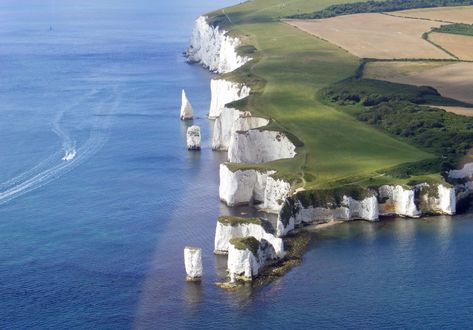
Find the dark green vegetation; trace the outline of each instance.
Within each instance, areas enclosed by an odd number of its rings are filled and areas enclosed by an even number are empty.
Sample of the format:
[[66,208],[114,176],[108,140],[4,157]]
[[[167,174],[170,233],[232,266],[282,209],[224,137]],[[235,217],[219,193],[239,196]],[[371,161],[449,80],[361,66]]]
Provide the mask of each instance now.
[[306,19],[318,19],[346,15],[362,13],[374,13],[389,12],[419,8],[428,8],[452,6],[464,6],[473,5],[473,0],[388,0],[386,1],[371,1],[351,3],[337,4],[328,7],[322,10],[311,13],[296,14],[288,16],[289,18]]
[[304,230],[299,230],[298,232],[294,232],[289,234],[283,238],[285,250],[285,256],[275,264],[265,267],[254,281],[253,286],[257,286],[266,285],[286,274],[290,269],[298,265],[302,262],[302,256],[308,247],[311,239],[311,234]]
[[248,218],[232,216],[221,216],[218,218],[218,222],[222,223],[227,225],[236,226],[244,224],[253,224],[262,225],[262,221],[260,219],[256,218]]
[[473,36],[473,24],[469,24],[457,23],[458,24],[453,24],[443,25],[437,28],[433,28],[432,31],[433,32],[445,33],[463,35],[469,36]]
[[274,231],[270,223],[264,220],[262,220],[258,218],[249,218],[233,216],[220,216],[217,221],[225,225],[236,226],[248,224],[253,224],[257,225],[262,226],[265,231],[270,233]]
[[369,79],[350,79],[333,85],[323,90],[320,94],[330,102],[335,103],[343,110],[360,120],[427,151],[437,156],[437,160],[428,160],[412,164],[406,164],[392,169],[390,174],[395,177],[405,177],[411,175],[444,171],[453,168],[456,164],[468,151],[473,145],[473,118],[461,116],[425,105],[464,106],[472,107],[472,105],[442,97],[435,89],[428,87],[419,87]]
[[473,106],[463,102],[441,96],[435,88],[424,86],[419,87],[411,85],[394,83],[386,81],[371,79],[348,79],[341,82],[336,83],[321,91],[321,96],[332,102],[342,105],[347,104],[361,104],[365,106],[371,106],[386,102],[395,101],[393,102],[406,101],[417,104],[427,104],[443,106],[457,106],[468,107]]
[[272,169],[277,171],[276,176],[305,187],[306,189],[331,187],[338,182],[352,182],[370,178],[383,169],[388,169],[407,162],[418,162],[433,156],[365,124],[314,97],[316,92],[336,82],[353,76],[359,65],[359,59],[325,41],[313,37],[285,23],[280,22],[280,18],[301,11],[308,12],[324,8],[337,2],[336,0],[296,0],[289,2],[278,0],[255,0],[209,14],[211,20],[218,20],[220,25],[242,40],[245,53],[250,51],[254,60],[222,78],[244,83],[253,87],[250,97],[232,104],[241,110],[247,110],[258,116],[269,118],[272,122],[266,129],[283,131],[298,146],[296,158],[275,161],[267,164],[238,164],[231,169],[247,168]]
[[229,241],[236,249],[240,250],[244,250],[248,249],[250,251],[256,256],[260,245],[260,243],[257,239],[252,236],[247,236],[249,237],[238,238],[234,238]]

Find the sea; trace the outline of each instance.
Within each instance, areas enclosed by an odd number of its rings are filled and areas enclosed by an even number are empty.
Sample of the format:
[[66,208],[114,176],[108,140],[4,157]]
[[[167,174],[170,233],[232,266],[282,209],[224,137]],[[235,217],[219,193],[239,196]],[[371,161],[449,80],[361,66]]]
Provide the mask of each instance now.
[[[226,256],[213,256],[213,242],[217,217],[222,214],[255,214],[251,208],[226,208],[218,199],[218,167],[227,155],[211,150],[212,122],[206,118],[210,102],[209,84],[212,74],[200,66],[186,63],[184,55],[195,18],[206,12],[237,3],[229,0],[126,1],[122,0],[1,0],[0,8],[0,329],[195,329],[462,328],[473,328],[473,224],[471,215],[417,219],[389,219],[374,223],[357,221],[312,231],[313,238],[301,265],[269,285],[257,288],[246,286],[227,292],[214,284],[225,279]],[[203,248],[204,275],[201,283],[186,283],[182,248],[187,244]],[[204,146],[200,152],[187,151],[185,139],[186,127],[192,124],[201,125]],[[179,121],[180,96],[184,88],[194,108],[195,118],[190,122]]]

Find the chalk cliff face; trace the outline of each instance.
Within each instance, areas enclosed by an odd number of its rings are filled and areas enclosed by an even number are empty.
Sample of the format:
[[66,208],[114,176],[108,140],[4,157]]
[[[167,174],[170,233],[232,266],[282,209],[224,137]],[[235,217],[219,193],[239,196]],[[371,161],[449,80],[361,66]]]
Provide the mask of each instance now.
[[307,203],[304,199],[298,198],[297,194],[290,198],[287,198],[278,215],[277,230],[277,235],[281,237],[285,235],[289,232],[294,229],[296,225],[314,223],[323,223],[335,220],[341,220],[346,221],[358,219],[373,221],[377,221],[379,216],[378,205],[378,201],[375,195],[368,196],[361,200],[357,200],[349,196],[343,195],[342,199],[339,205],[331,202],[325,205],[321,205],[315,201]]
[[249,240],[253,239],[256,246],[252,248],[247,248],[239,246],[238,242],[232,241],[229,246],[227,265],[231,281],[233,282],[237,279],[245,281],[250,281],[259,274],[260,270],[265,266],[273,262],[277,257],[271,244],[264,240],[264,239],[258,242],[254,237],[248,237]]
[[194,125],[187,128],[187,145],[189,150],[200,150],[201,146],[201,134],[200,127],[196,125]]
[[211,101],[209,113],[209,118],[214,119],[219,117],[226,105],[230,103],[244,98],[250,95],[251,88],[243,84],[239,83],[232,82],[224,79],[212,79],[210,84],[211,92]]
[[217,222],[215,238],[215,248],[214,252],[217,254],[225,254],[228,252],[230,239],[241,238],[249,236],[253,236],[259,241],[263,239],[267,241],[272,245],[277,256],[281,258],[284,254],[284,245],[282,240],[266,230],[263,224],[253,223],[247,220],[243,221],[230,222],[220,219]]
[[448,177],[452,179],[462,179],[469,178],[471,179],[473,175],[473,163],[468,163],[464,165],[462,169],[454,170],[450,170],[448,174]]
[[267,119],[251,116],[251,113],[237,110],[237,109],[225,107],[218,118],[215,121],[213,134],[212,147],[215,150],[223,151],[228,150],[232,134],[238,131],[246,131],[255,128],[266,126],[269,122]]
[[[456,201],[455,188],[441,184],[430,186],[427,183],[408,189],[398,185],[394,186],[384,185],[375,190],[366,191],[363,198],[358,200],[345,194],[338,203],[332,198],[326,198],[327,194],[318,200],[316,194],[309,195],[305,192],[299,192],[287,198],[278,214],[277,236],[284,236],[298,225],[304,223],[322,223],[334,220],[348,221],[356,219],[372,221],[378,220],[380,216],[395,215],[409,217],[418,217],[424,214],[442,214],[453,215],[456,211]],[[338,195],[334,191],[333,196]]]
[[203,273],[202,260],[202,249],[193,247],[185,247],[184,251],[184,255],[185,267],[187,275],[187,281],[196,281],[201,279]]
[[425,184],[418,187],[420,195],[419,205],[419,209],[422,214],[437,214],[454,215],[456,212],[456,193],[454,187],[449,187],[442,185],[431,187],[427,184]]
[[401,186],[397,185],[397,186],[384,185],[378,189],[379,193],[379,197],[382,202],[380,205],[380,215],[397,215],[409,217],[419,217],[421,214],[420,209],[419,211],[415,202],[415,191],[412,189],[405,189]]
[[240,67],[252,59],[244,56],[237,55],[237,49],[240,45],[239,39],[229,36],[226,31],[208,24],[206,17],[201,16],[196,20],[190,42],[190,46],[187,51],[189,61],[200,63],[211,71],[218,73],[225,73],[230,72]]
[[183,120],[192,119],[193,117],[193,109],[191,104],[188,99],[184,90],[182,90],[181,101],[180,119]]
[[281,132],[258,129],[253,129],[245,132],[237,131],[232,134],[228,150],[229,161],[235,163],[263,163],[286,158],[291,158],[295,156],[295,145],[289,140],[285,134]]
[[289,194],[291,186],[288,182],[278,179],[273,178],[274,171],[259,171],[251,169],[234,171],[230,170],[227,164],[220,164],[220,178],[219,195],[221,200],[230,206],[254,203],[260,208],[266,211],[277,213],[281,207],[285,199]]

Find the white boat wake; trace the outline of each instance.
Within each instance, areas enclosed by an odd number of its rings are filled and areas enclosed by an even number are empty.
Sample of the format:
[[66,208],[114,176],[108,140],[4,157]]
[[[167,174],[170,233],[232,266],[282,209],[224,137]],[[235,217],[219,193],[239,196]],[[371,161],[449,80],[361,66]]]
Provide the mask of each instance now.
[[74,149],[70,149],[66,151],[64,157],[61,159],[65,161],[70,161],[74,159],[76,155],[76,150]]
[[[76,149],[75,144],[67,131],[61,128],[60,123],[65,110],[58,114],[53,123],[53,130],[62,140],[63,149],[55,153],[32,168],[0,184],[0,204],[6,203],[33,190],[37,189],[67,173],[88,159],[102,148],[109,136],[111,117],[110,115],[114,113],[120,102],[116,87],[108,98],[102,100],[97,108],[97,112],[93,114],[94,121],[92,121],[89,135],[87,139],[80,147]],[[93,96],[89,93],[88,97]]]

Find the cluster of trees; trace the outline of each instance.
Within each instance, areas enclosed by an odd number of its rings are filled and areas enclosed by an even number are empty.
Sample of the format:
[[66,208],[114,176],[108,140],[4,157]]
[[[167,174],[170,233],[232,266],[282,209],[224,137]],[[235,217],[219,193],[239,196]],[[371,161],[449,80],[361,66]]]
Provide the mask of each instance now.
[[443,25],[437,28],[433,28],[431,32],[437,32],[444,33],[457,34],[462,35],[473,36],[473,24],[469,24],[458,23],[454,24]]
[[473,146],[473,118],[459,116],[439,109],[426,106],[421,106],[407,102],[386,102],[373,107],[367,108],[356,115],[358,119],[388,132],[392,134],[406,139],[412,144],[422,148],[426,149],[439,156],[445,164],[452,168],[460,158],[466,154]]
[[322,96],[332,102],[342,105],[360,103],[365,106],[373,106],[384,102],[395,101],[407,101],[416,104],[431,104],[447,106],[470,106],[468,104],[447,98],[441,96],[436,89],[426,86],[417,86],[393,83],[386,81],[371,79],[350,79],[334,84],[322,91]]
[[317,19],[333,17],[343,15],[362,13],[371,13],[388,12],[419,8],[426,8],[450,6],[462,6],[473,5],[473,0],[398,0],[376,1],[369,1],[334,5],[330,6],[325,9],[311,13],[302,14],[298,14],[288,17],[290,18],[307,19]]
[[322,91],[322,97],[341,106],[342,109],[364,122],[406,140],[409,143],[429,151],[438,156],[439,161],[430,162],[422,166],[433,167],[444,170],[453,168],[458,161],[473,145],[473,117],[460,116],[428,105],[448,105],[461,104],[473,109],[472,105],[443,97],[434,89],[430,87],[419,87],[368,79],[352,79],[343,82],[337,83]]

